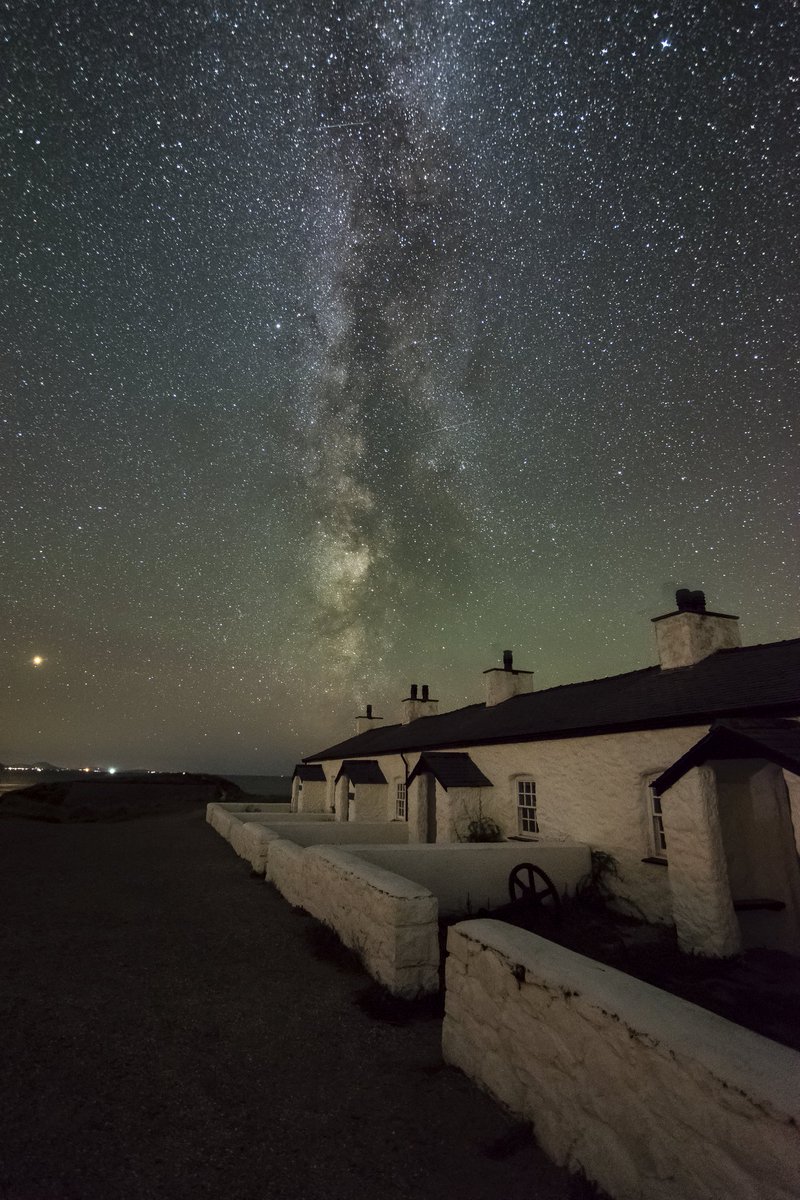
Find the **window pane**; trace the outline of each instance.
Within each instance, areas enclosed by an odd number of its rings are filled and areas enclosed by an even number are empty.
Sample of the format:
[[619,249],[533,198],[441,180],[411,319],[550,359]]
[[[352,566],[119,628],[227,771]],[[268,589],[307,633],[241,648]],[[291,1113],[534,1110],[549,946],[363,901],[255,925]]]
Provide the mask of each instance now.
[[531,834],[539,832],[536,810],[536,785],[534,780],[518,779],[517,786],[518,827],[520,833]]

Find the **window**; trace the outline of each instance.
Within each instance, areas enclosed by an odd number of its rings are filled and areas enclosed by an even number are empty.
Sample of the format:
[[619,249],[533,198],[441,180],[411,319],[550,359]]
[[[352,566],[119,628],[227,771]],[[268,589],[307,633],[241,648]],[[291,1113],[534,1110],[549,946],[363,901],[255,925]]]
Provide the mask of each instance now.
[[535,834],[539,832],[536,803],[536,783],[531,779],[519,779],[516,781],[517,797],[518,827],[520,834]]
[[407,786],[405,782],[398,782],[396,785],[396,818],[403,820],[407,819]]
[[666,858],[667,843],[664,830],[661,798],[648,786],[648,791],[650,799],[650,815],[652,851],[654,856],[660,858]]

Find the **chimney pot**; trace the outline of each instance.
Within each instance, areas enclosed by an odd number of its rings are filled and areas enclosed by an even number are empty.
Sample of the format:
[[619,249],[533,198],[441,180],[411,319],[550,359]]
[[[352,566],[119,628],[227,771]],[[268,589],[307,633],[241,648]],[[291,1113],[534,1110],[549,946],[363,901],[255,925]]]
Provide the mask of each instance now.
[[429,698],[429,685],[423,683],[422,688],[422,697],[421,697],[423,701],[427,701]]
[[504,650],[503,655],[503,669],[510,672],[513,668],[513,654],[512,650]]
[[414,683],[410,685],[410,699],[417,699],[418,689],[418,684]]
[[704,592],[700,590],[691,590],[687,588],[681,588],[676,591],[675,596],[676,604],[678,611],[685,612],[706,613],[706,600]]

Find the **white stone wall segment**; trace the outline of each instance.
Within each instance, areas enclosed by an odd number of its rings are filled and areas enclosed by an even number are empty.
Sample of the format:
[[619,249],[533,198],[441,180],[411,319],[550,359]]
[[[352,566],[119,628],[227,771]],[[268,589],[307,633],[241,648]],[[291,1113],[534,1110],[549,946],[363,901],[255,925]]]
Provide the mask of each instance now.
[[573,893],[577,882],[590,871],[590,849],[584,845],[547,844],[521,841],[497,843],[410,844],[406,846],[365,845],[354,849],[360,858],[394,872],[428,889],[436,896],[441,916],[466,916],[484,908],[496,908],[509,902],[508,875],[521,862],[531,862],[540,867],[553,881],[560,895]]
[[324,813],[327,809],[327,780],[306,780],[298,791],[296,810],[301,813]]
[[532,671],[513,670],[505,670],[501,668],[492,668],[484,672],[485,692],[485,702],[487,707],[491,707],[516,695],[527,694],[534,690],[534,676]]
[[[681,728],[564,738],[486,746],[451,746],[447,750],[469,753],[476,765],[495,786],[482,790],[481,803],[507,836],[518,833],[516,779],[522,775],[536,781],[537,815],[542,838],[551,841],[557,838],[588,845],[611,854],[620,866],[621,879],[615,883],[622,904],[647,920],[669,922],[673,919],[667,869],[641,861],[651,854],[646,780],[662,772],[709,731],[707,725]],[[426,788],[434,785],[429,776],[418,776],[409,787],[408,802],[409,841],[425,843],[430,837]],[[439,821],[457,837],[456,827],[466,816],[465,805],[474,807],[475,796],[451,797],[442,788]],[[380,767],[387,780],[406,775],[400,754],[379,756]],[[417,764],[418,753],[405,754],[409,772]],[[326,776],[338,770],[338,762],[325,762]]]
[[730,649],[742,646],[738,618],[721,614],[680,611],[654,620],[654,625],[660,665],[664,669],[673,669],[693,665],[718,650]]
[[267,876],[291,903],[301,907],[330,926],[344,943],[358,953],[368,972],[394,994],[408,997],[438,989],[439,962],[437,904],[434,896],[424,888],[335,847],[312,847],[305,849],[281,839],[270,846]]
[[243,826],[240,838],[241,856],[249,862],[253,870],[261,874],[266,873],[271,844],[280,838],[280,833],[269,826],[255,823],[250,823]]
[[800,1177],[800,1055],[651,986],[529,934],[494,921],[470,921],[449,930],[443,1052],[446,1061],[458,1066],[519,1117],[532,1122],[538,1143],[559,1164],[582,1171],[618,1200],[790,1200],[797,1197]]
[[703,765],[692,769],[675,784],[664,797],[662,808],[669,858],[669,881],[672,897],[672,910],[680,947],[686,951],[711,956],[725,957],[739,953],[742,947],[740,929],[733,906],[728,870],[719,817],[719,805],[715,773],[711,766]]
[[404,822],[359,823],[355,822],[307,822],[289,826],[276,821],[270,824],[282,836],[303,846],[320,845],[333,845],[358,847],[363,844],[406,845],[408,836],[408,829]]

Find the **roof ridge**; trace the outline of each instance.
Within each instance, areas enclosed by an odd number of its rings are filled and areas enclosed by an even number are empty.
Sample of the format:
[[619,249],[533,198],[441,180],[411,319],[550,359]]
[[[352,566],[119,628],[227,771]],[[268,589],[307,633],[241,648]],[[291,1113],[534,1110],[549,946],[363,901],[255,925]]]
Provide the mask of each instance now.
[[800,684],[795,662],[800,644],[800,637],[715,651],[695,664],[665,670],[655,664],[614,675],[559,684],[514,696],[493,706],[478,701],[405,724],[380,725],[306,757],[305,762],[343,756],[363,757],[407,749],[438,751],[507,740],[538,740],[545,737],[598,733],[605,728],[660,727],[687,722],[689,716],[703,723],[727,715],[755,715],[777,707],[781,717],[791,704],[795,713],[800,707]]

